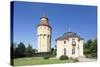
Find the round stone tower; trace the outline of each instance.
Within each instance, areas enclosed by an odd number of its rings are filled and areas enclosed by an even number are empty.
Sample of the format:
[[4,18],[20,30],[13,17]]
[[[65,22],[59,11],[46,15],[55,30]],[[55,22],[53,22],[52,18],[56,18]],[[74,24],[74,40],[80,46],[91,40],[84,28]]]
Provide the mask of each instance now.
[[47,17],[46,16],[42,16],[40,19],[40,22],[37,27],[37,33],[38,47],[38,52],[50,52],[51,48],[51,25],[50,27],[48,21],[49,21]]

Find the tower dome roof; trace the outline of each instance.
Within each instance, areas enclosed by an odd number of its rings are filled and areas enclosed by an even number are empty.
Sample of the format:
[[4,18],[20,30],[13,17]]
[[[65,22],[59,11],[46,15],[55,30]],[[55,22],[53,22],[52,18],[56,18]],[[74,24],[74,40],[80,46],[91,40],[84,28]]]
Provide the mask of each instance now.
[[48,19],[44,14],[40,19],[40,24],[39,22],[38,26],[47,26],[51,28],[51,26],[49,26]]
[[47,20],[48,22],[48,18],[44,15],[39,19],[43,20]]
[[48,22],[48,18],[46,16],[42,16],[40,19],[40,25],[49,25]]

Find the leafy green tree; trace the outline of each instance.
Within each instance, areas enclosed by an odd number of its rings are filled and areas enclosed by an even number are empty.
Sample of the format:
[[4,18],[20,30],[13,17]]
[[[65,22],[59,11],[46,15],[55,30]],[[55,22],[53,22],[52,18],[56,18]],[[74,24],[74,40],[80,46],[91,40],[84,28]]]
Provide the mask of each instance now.
[[52,48],[51,49],[51,56],[56,56],[56,49]]
[[97,57],[97,40],[96,38],[93,42],[91,47],[90,48],[92,58],[93,57]]
[[53,55],[54,49],[54,48],[51,48],[51,52]]
[[31,45],[29,44],[27,48],[26,47],[26,52],[25,53],[27,57],[31,57],[33,54],[33,50]]
[[84,54],[87,56],[85,57],[96,58],[97,56],[97,39],[93,40],[89,40],[85,43],[84,50]]
[[14,44],[15,43],[11,43],[10,50],[11,54],[10,52],[10,59],[11,57],[10,63],[13,67],[14,63],[14,46],[13,48]]
[[32,49],[33,57],[37,52],[37,50],[36,49]]
[[90,48],[92,43],[92,40],[88,40],[87,43],[87,47],[85,48]]
[[21,57],[25,57],[25,45],[22,43],[24,42],[20,42],[16,48],[15,51],[15,57],[17,58]]

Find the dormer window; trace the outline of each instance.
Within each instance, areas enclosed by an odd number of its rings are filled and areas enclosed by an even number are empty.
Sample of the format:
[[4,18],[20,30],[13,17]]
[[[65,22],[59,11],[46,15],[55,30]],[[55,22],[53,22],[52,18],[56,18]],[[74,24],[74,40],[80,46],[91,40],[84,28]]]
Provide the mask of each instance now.
[[66,44],[66,41],[64,41],[64,44]]
[[76,44],[75,39],[72,39],[72,46],[76,46]]

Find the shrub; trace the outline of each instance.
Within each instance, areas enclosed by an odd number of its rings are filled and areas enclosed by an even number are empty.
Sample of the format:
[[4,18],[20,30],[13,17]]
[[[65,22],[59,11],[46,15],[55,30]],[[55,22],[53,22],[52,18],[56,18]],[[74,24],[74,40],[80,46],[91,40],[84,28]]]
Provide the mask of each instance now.
[[44,59],[49,59],[50,57],[49,56],[45,56]]
[[61,57],[60,55],[60,60],[68,60],[68,56],[64,55],[62,55]]

